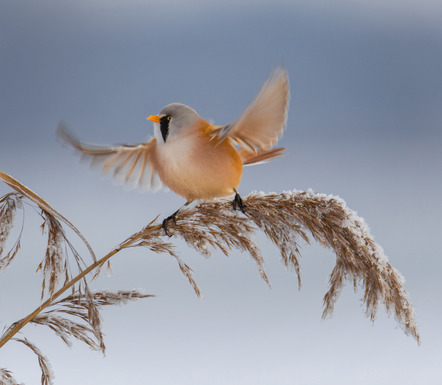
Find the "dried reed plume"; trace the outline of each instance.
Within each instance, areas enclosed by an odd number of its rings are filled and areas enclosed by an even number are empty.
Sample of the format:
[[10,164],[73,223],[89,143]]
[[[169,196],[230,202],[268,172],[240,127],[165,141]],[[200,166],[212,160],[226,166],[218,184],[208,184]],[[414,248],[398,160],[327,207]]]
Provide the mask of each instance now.
[[0,368],[0,384],[5,385],[19,385],[19,384],[12,375],[11,372],[6,369],[2,368]]
[[[373,239],[365,222],[339,198],[307,191],[293,191],[276,194],[253,193],[244,199],[245,214],[232,210],[231,203],[221,200],[203,202],[194,207],[180,211],[176,223],[170,222],[168,229],[169,237],[155,219],[138,232],[132,235],[99,260],[96,259],[90,246],[78,230],[66,219],[41,198],[10,176],[0,171],[0,178],[16,191],[0,197],[0,269],[4,269],[11,263],[19,250],[21,230],[17,240],[6,255],[2,257],[6,242],[14,222],[14,216],[17,208],[22,208],[22,201],[28,199],[39,207],[44,221],[43,226],[48,235],[48,244],[44,258],[37,268],[43,272],[42,289],[42,300],[45,294],[49,297],[29,315],[9,326],[0,338],[0,348],[11,339],[24,343],[37,355],[42,373],[42,384],[51,384],[52,378],[48,363],[37,347],[27,340],[13,337],[29,322],[48,327],[69,346],[73,338],[83,342],[95,350],[105,350],[101,329],[100,306],[125,303],[130,300],[151,297],[137,291],[91,292],[88,287],[86,276],[93,271],[96,277],[112,256],[122,250],[135,247],[144,247],[155,253],[164,253],[173,257],[198,296],[202,294],[192,275],[193,271],[178,255],[171,241],[174,237],[180,237],[190,246],[205,257],[209,257],[212,251],[218,250],[227,256],[234,249],[247,252],[255,262],[259,273],[265,282],[270,285],[264,269],[264,260],[253,238],[256,231],[260,230],[279,248],[283,264],[296,272],[299,287],[301,286],[299,241],[309,243],[311,237],[324,246],[333,250],[336,255],[336,263],[330,275],[329,289],[325,295],[323,317],[331,314],[345,280],[352,282],[355,287],[360,284],[364,291],[363,299],[367,315],[373,321],[382,303],[389,314],[393,312],[398,322],[407,334],[411,334],[419,344],[419,335],[413,309],[403,285],[403,278],[390,264],[382,249]],[[64,225],[74,231],[86,245],[91,255],[92,263],[86,265],[67,238]],[[0,382],[7,384],[17,384],[10,372],[0,368]],[[73,258],[77,268],[77,275],[71,274],[69,262]],[[71,294],[63,298],[58,298],[69,289],[73,290]]]
[[[23,343],[37,355],[42,375],[41,384],[53,384],[53,377],[48,360],[32,342],[25,338],[13,338],[16,334],[22,330],[27,323],[31,323],[48,327],[70,347],[72,337],[85,343],[92,349],[105,352],[105,347],[101,325],[100,306],[123,304],[136,299],[152,297],[136,290],[111,292],[107,291],[90,292],[86,275],[102,264],[103,260],[97,261],[91,247],[77,228],[35,193],[10,176],[0,171],[0,179],[15,190],[0,198],[0,270],[7,268],[18,254],[23,227],[22,225],[17,239],[11,249],[3,256],[7,239],[14,224],[14,219],[17,209],[24,209],[23,202],[36,205],[43,220],[42,230],[47,233],[47,245],[44,257],[37,267],[37,271],[42,271],[42,300],[47,296],[45,301],[26,317],[15,322],[6,328],[0,340],[0,348],[7,342],[11,340]],[[70,228],[86,246],[90,253],[92,264],[85,263],[67,236],[64,226]],[[11,373],[5,369],[0,369],[0,384],[17,384]],[[70,264],[71,259],[75,262],[77,272],[73,276]],[[69,296],[57,299],[69,289],[73,292]],[[107,255],[107,259],[117,252],[113,251]]]
[[[411,334],[419,343],[419,336],[413,308],[406,291],[403,286],[404,280],[400,273],[391,266],[380,245],[375,242],[365,222],[338,197],[315,193],[311,191],[293,191],[276,194],[253,193],[243,200],[246,207],[245,215],[233,211],[230,202],[219,200],[201,203],[195,207],[180,212],[177,224],[169,223],[168,232],[173,236],[184,238],[187,244],[206,257],[210,255],[211,249],[218,249],[226,255],[234,248],[248,252],[256,263],[261,277],[269,284],[263,265],[263,258],[252,236],[258,228],[279,248],[282,261],[286,267],[296,271],[299,287],[301,283],[298,245],[301,240],[309,243],[309,235],[325,247],[332,249],[336,255],[336,263],[329,278],[329,289],[324,297],[324,318],[333,313],[334,306],[345,280],[352,282],[356,288],[359,282],[364,290],[363,300],[365,304],[367,316],[374,321],[380,304],[384,305],[388,313],[393,313],[406,334]],[[171,244],[163,241],[164,232],[158,225],[150,224],[135,236],[144,233],[149,234],[141,237],[131,246],[147,246],[152,250],[166,252],[176,257]],[[190,271],[186,268],[184,272],[199,296],[200,292],[193,279]]]

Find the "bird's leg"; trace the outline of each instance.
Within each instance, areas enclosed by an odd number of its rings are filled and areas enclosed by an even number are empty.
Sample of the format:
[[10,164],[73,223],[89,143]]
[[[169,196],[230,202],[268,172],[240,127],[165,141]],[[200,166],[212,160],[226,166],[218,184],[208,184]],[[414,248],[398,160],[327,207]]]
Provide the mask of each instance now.
[[241,197],[236,190],[234,188],[235,194],[232,204],[233,202],[233,208],[236,212],[237,206],[241,212],[244,213],[245,213],[245,209],[244,211],[245,206]]
[[188,206],[192,201],[187,201],[186,203],[177,210],[171,215],[164,219],[162,223],[162,227],[167,235],[170,237],[171,237],[171,233],[170,235],[167,230],[168,222],[171,220],[173,220],[174,224],[176,224],[176,217],[179,211],[184,207]]
[[176,211],[171,215],[164,219],[162,223],[162,227],[167,235],[170,237],[171,236],[169,233],[168,234],[167,227],[169,220],[173,220],[174,224],[176,224],[176,216],[178,213],[180,209],[179,209]]

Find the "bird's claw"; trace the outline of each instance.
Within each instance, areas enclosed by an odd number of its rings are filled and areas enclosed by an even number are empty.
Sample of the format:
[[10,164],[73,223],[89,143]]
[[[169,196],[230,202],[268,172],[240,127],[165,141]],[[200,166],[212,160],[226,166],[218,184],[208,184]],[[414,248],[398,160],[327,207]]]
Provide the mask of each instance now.
[[176,216],[177,212],[176,212],[163,220],[161,228],[162,227],[164,230],[166,235],[170,237],[173,235],[169,233],[167,227],[168,227],[168,223],[171,219],[176,226]]
[[244,211],[245,206],[243,201],[239,194],[236,192],[235,191],[235,196],[233,202],[233,210],[237,211],[237,206],[241,212],[244,213],[245,213],[245,209]]

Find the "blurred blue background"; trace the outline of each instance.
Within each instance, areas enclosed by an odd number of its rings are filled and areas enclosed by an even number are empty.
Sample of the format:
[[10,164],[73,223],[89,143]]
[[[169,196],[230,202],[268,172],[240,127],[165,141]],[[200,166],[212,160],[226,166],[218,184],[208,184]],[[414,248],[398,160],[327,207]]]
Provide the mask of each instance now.
[[[442,58],[442,4],[438,1],[319,1],[166,1],[114,0],[40,1],[3,0],[0,5],[0,169],[14,176],[50,202],[82,231],[100,257],[157,215],[167,216],[184,202],[172,193],[140,193],[125,190],[93,173],[55,139],[55,127],[62,118],[81,139],[94,143],[136,143],[152,136],[152,124],[145,119],[170,102],[182,102],[195,108],[204,118],[223,125],[235,119],[254,97],[260,86],[276,65],[286,66],[291,79],[291,100],[287,128],[279,144],[288,148],[288,156],[265,165],[246,168],[240,190],[243,197],[253,190],[276,191],[311,188],[322,193],[339,195],[366,220],[392,263],[403,275],[417,313],[422,340],[420,347],[381,310],[374,325],[365,317],[361,305],[362,289],[355,294],[350,284],[344,288],[332,318],[321,321],[322,301],[335,255],[317,246],[303,246],[302,272],[303,288],[298,292],[295,274],[285,271],[275,248],[260,235],[256,238],[262,249],[272,289],[266,287],[249,256],[234,252],[229,259],[216,252],[209,261],[180,245],[181,256],[193,269],[205,299],[199,301],[171,258],[139,249],[123,252],[112,259],[113,275],[92,281],[94,289],[123,289],[142,288],[158,297],[102,311],[108,351],[105,358],[76,342],[71,351],[46,329],[27,325],[24,333],[43,350],[53,365],[57,384],[344,384],[441,384],[442,336],[441,229]],[[33,273],[44,253],[44,240],[38,228],[42,220],[27,208],[22,252],[0,281],[0,323],[9,324],[36,308],[40,299],[39,276]],[[10,342],[0,352],[0,366],[11,369],[19,381],[36,385],[40,376],[35,356],[22,345]],[[1,186],[2,195],[10,190]]]

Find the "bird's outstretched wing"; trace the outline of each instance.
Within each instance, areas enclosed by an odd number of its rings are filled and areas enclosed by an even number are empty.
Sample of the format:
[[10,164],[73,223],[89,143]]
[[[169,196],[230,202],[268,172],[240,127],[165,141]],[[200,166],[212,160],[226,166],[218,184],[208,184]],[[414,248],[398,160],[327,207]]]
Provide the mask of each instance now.
[[289,98],[289,81],[287,71],[281,68],[277,68],[262,86],[256,97],[239,118],[234,122],[226,126],[218,128],[211,134],[220,141],[228,137],[233,139],[246,150],[254,154],[264,151],[275,144],[283,130],[286,122]]
[[151,153],[156,144],[156,138],[152,138],[149,142],[132,145],[98,146],[86,145],[78,140],[68,131],[63,123],[59,123],[57,130],[57,136],[64,142],[80,152],[84,158],[90,159],[91,168],[99,168],[103,174],[109,174],[113,176],[116,181],[124,184],[129,187],[138,187],[143,190],[148,189],[156,190],[162,187],[162,183],[151,162]]

